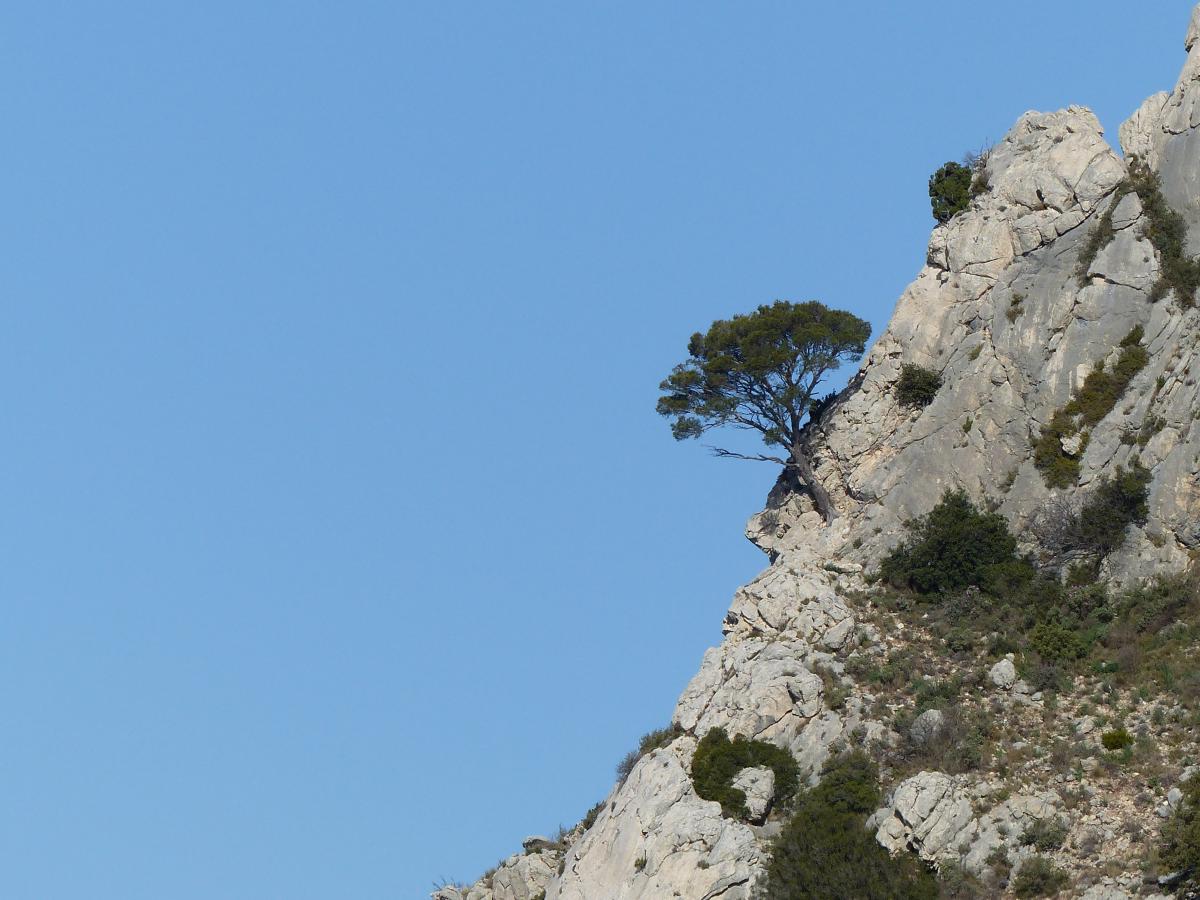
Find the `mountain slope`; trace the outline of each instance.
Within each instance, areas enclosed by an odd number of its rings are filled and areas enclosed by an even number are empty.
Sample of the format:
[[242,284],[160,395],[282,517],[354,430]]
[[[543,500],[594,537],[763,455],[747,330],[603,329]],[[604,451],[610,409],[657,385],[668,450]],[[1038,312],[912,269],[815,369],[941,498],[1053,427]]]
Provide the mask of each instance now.
[[[1178,799],[1171,791],[1197,747],[1187,726],[1188,706],[1169,692],[1143,698],[1131,687],[1080,670],[1061,692],[1028,683],[1022,657],[969,649],[950,654],[923,615],[872,599],[869,573],[902,537],[905,522],[929,512],[949,488],[999,512],[1032,552],[1034,527],[1054,497],[1080,502],[1120,469],[1142,466],[1149,471],[1148,515],[1095,573],[1114,590],[1187,568],[1200,545],[1200,392],[1195,365],[1200,313],[1179,291],[1158,296],[1180,260],[1161,242],[1162,200],[1187,222],[1189,252],[1200,249],[1200,7],[1187,36],[1188,59],[1175,91],[1150,97],[1120,130],[1124,159],[1106,143],[1094,114],[1083,108],[1024,115],[986,159],[988,190],[931,236],[926,262],[852,383],[809,429],[818,471],[841,515],[828,529],[808,499],[778,487],[747,533],[771,558],[769,569],[737,592],[725,623],[725,641],[706,653],[699,672],[681,695],[665,745],[646,751],[590,819],[556,841],[536,841],[471,888],[441,888],[437,900],[623,900],[637,898],[749,898],[759,883],[779,818],[759,815],[757,824],[723,816],[719,804],[698,797],[689,772],[697,741],[714,727],[788,748],[811,782],[835,747],[864,746],[881,758],[890,796],[871,821],[883,846],[992,879],[1001,857],[1016,866],[1035,852],[1021,837],[1037,823],[1060,819],[1065,831],[1057,847],[1043,847],[1068,874],[1076,897],[1119,898],[1137,893],[1150,837]],[[985,716],[990,758],[980,765],[912,768],[939,758],[911,750],[921,705],[928,726]],[[1066,414],[1101,364],[1110,373],[1131,346],[1144,362],[1102,407],[1074,417]],[[1104,718],[1164,739],[1125,767],[1115,765],[1098,743]],[[943,386],[927,406],[909,409],[895,399],[904,364],[938,371]],[[929,706],[912,686],[955,683],[957,708]],[[885,683],[875,674],[901,658],[907,667],[898,684]],[[1154,194],[1138,163],[1161,177],[1161,195]]]

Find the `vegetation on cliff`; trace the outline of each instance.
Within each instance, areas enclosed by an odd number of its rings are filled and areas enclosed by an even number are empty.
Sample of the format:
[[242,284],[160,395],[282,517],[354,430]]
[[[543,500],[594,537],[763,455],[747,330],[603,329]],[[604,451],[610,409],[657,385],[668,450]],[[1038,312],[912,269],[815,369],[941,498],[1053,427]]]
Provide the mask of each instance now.
[[768,446],[781,448],[786,456],[750,455],[714,447],[718,456],[779,463],[811,494],[819,511],[829,523],[837,516],[831,500],[813,471],[805,428],[816,404],[829,403],[816,392],[830,373],[861,356],[870,333],[870,324],[850,313],[829,308],[816,301],[798,303],[781,301],[758,307],[754,312],[714,322],[705,334],[695,333],[688,343],[689,359],[678,365],[660,385],[657,413],[671,420],[672,435],[678,440],[696,438],[714,428],[729,427],[757,432]]

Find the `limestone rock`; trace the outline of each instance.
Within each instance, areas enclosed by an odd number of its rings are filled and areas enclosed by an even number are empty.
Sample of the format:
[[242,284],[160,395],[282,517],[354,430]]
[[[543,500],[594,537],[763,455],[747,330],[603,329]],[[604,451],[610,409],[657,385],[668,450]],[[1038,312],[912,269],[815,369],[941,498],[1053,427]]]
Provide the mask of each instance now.
[[1016,855],[1021,856],[1020,834],[1033,821],[1053,817],[1060,799],[1052,791],[1039,795],[1016,795],[980,814],[976,812],[976,804],[988,796],[988,786],[969,776],[952,776],[938,772],[922,772],[901,783],[893,793],[888,805],[873,816],[878,841],[891,851],[911,850],[930,862],[954,861],[977,873],[983,873],[990,854],[1001,846]]
[[771,807],[774,798],[775,784],[775,773],[770,767],[755,767],[745,769],[738,773],[731,783],[733,787],[744,792],[746,797],[746,805],[750,820],[756,824],[764,821]]
[[1101,885],[1096,885],[1086,890],[1081,896],[1081,900],[1130,900],[1133,896],[1124,890],[1116,887]]
[[915,744],[924,745],[937,737],[945,727],[945,714],[939,709],[929,709],[918,716],[910,727],[910,737]]
[[723,817],[718,803],[702,800],[695,793],[683,761],[689,761],[696,742],[684,737],[671,746],[644,756],[605,806],[591,829],[568,850],[563,875],[549,886],[546,900],[595,900],[598,896],[618,900],[656,900],[669,897],[740,900],[749,899],[760,867],[761,851],[749,826]]
[[557,876],[559,863],[563,856],[562,850],[542,849],[534,852],[528,852],[510,857],[492,876],[493,900],[536,900]]
[[1017,683],[1016,668],[1011,655],[993,665],[989,671],[988,678],[994,686],[1003,690],[1011,690]]

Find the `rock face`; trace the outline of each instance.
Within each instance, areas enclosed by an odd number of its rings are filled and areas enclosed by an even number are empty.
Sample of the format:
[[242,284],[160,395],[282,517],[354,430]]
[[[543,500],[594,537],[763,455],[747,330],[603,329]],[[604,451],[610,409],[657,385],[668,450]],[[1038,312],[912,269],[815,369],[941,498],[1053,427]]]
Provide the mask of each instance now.
[[977,873],[982,873],[989,856],[998,849],[1004,850],[1012,860],[1019,860],[1034,852],[1022,844],[1021,838],[1026,828],[1035,821],[1053,819],[1062,800],[1056,793],[1016,796],[991,806],[985,813],[977,813],[975,808],[995,790],[994,786],[963,776],[952,776],[938,772],[922,772],[897,786],[888,806],[876,813],[877,840],[892,851],[911,850],[932,863],[956,862]]
[[[865,584],[863,577],[896,542],[903,522],[930,511],[945,489],[961,488],[977,500],[992,499],[1017,534],[1025,534],[1037,510],[1054,494],[1033,465],[1032,441],[1099,362],[1111,362],[1122,339],[1140,325],[1150,362],[1135,376],[1122,400],[1087,435],[1063,441],[1062,451],[1079,459],[1081,491],[1136,457],[1151,473],[1148,519],[1105,564],[1105,577],[1122,584],[1183,567],[1200,543],[1200,311],[1174,298],[1149,302],[1161,265],[1137,194],[1115,195],[1130,171],[1087,108],[1024,114],[986,160],[989,189],[931,236],[924,266],[900,298],[892,319],[847,389],[810,429],[815,468],[841,515],[829,528],[806,497],[776,489],[746,531],[772,560],[767,570],[737,592],[724,623],[725,640],[705,654],[698,673],[682,692],[672,719],[684,736],[640,759],[585,831],[581,826],[562,849],[540,846],[509,861],[471,889],[443,889],[437,900],[550,900],[740,900],[751,896],[762,875],[769,828],[724,818],[719,804],[701,799],[691,785],[690,762],[697,740],[713,727],[789,749],[811,783],[834,745],[882,747],[907,739],[920,747],[953,725],[952,716],[926,712],[894,732],[892,714],[854,673],[882,659],[905,635],[885,631],[850,600]],[[923,771],[898,783],[871,823],[882,846],[981,873],[999,854],[1015,866],[1034,851],[1020,839],[1030,824],[1059,814],[1069,817],[1071,847],[1132,845],[1105,817],[1154,815],[1154,807],[1053,784],[1008,793],[982,777]],[[1122,147],[1161,174],[1165,198],[1189,221],[1193,252],[1200,249],[1200,8],[1186,36],[1187,61],[1175,90],[1151,96],[1119,130]],[[997,709],[1029,711],[1023,728],[1041,727],[1041,696],[1021,680],[1011,655],[977,674]],[[894,387],[906,362],[940,371],[944,385],[929,405],[916,411],[897,404]],[[774,787],[771,770],[746,770],[737,775],[756,823],[768,814]],[[1091,878],[1078,895],[1101,900],[1140,893],[1138,876]],[[1095,719],[1080,710],[1059,729],[1095,754]],[[1109,211],[1114,235],[1080,276],[1080,259],[1091,234]],[[1006,750],[1016,762],[1031,750],[1023,732]],[[1095,755],[1079,760],[1076,778],[1103,768]],[[1171,795],[1154,800],[1169,812]]]
[[755,767],[742,770],[733,780],[732,786],[745,794],[749,820],[755,824],[761,824],[769,811],[774,798],[775,782],[774,770],[766,767]]
[[692,786],[689,769],[696,741],[682,737],[667,748],[649,753],[636,764],[628,779],[613,794],[591,828],[568,851],[562,876],[546,893],[547,900],[588,900],[601,896],[622,900],[682,897],[748,899],[761,862],[761,851],[753,831],[746,825],[723,817],[719,803],[699,799]]

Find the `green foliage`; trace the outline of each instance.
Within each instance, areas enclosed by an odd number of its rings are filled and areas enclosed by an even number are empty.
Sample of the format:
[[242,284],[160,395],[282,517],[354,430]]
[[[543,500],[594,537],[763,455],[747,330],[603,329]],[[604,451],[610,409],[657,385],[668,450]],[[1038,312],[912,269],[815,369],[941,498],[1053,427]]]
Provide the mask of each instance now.
[[1050,660],[1072,661],[1081,659],[1087,655],[1089,648],[1075,631],[1057,622],[1041,622],[1035,626],[1029,635],[1029,644],[1043,659]]
[[[1073,579],[1065,584],[1054,572],[1039,573],[1030,560],[1015,556],[1016,543],[1000,515],[979,511],[962,493],[950,493],[930,515],[910,522],[904,541],[881,563],[880,581],[906,593],[884,594],[878,602],[916,620],[944,643],[946,653],[960,653],[984,646],[992,657],[1016,651],[1022,659],[1022,676],[1040,691],[1066,690],[1081,667],[1105,664],[1118,681],[1168,691],[1200,701],[1200,674],[1189,655],[1200,638],[1200,590],[1196,576],[1172,577],[1116,595],[1094,580],[1095,567],[1075,566]],[[858,666],[853,673],[863,681],[897,686],[909,683],[914,697],[913,717],[929,707],[947,711],[946,741],[913,749],[907,756],[916,761],[933,756],[925,767],[969,771],[986,746],[987,724],[954,719],[954,684],[915,678],[911,664],[898,665],[889,658],[886,665]],[[1084,505],[1085,528],[1075,507],[1070,507],[1071,548],[1089,546],[1105,551],[1118,543],[1128,523],[1144,517],[1146,470],[1135,467],[1101,480]],[[920,596],[918,606],[908,591]]]
[[1169,871],[1182,872],[1188,882],[1194,883],[1200,870],[1200,775],[1193,775],[1180,786],[1183,794],[1182,800],[1162,828],[1159,850],[1159,858]]
[[929,181],[929,192],[932,213],[936,221],[940,224],[946,223],[957,214],[968,208],[972,195],[971,189],[974,178],[972,167],[955,162],[947,162],[932,175]]
[[1064,822],[1058,819],[1038,819],[1027,826],[1021,837],[1021,843],[1025,846],[1033,846],[1036,850],[1044,852],[1055,850],[1062,846],[1067,835],[1068,830]]
[[942,385],[942,378],[938,372],[913,364],[904,364],[901,369],[901,374],[896,386],[896,398],[900,405],[913,408],[927,406],[935,397]]
[[972,586],[991,590],[1009,579],[1026,580],[1033,575],[1032,567],[1016,557],[1016,542],[1002,516],[977,510],[964,491],[946,491],[941,501],[930,513],[910,524],[909,537],[883,560],[880,573],[883,580],[894,586],[908,588],[922,594],[959,590]]
[[892,858],[865,827],[866,818],[878,807],[880,796],[876,766],[860,751],[837,756],[826,765],[818,786],[797,796],[794,813],[773,842],[762,897],[766,900],[814,900],[852,898],[859,900],[933,900],[939,895],[936,880],[914,855],[905,854]]
[[1059,893],[1068,885],[1069,879],[1066,873],[1057,867],[1047,858],[1035,855],[1027,858],[1018,869],[1012,884],[1015,895],[1020,898],[1029,898],[1052,897]]
[[696,438],[713,427],[728,426],[758,431],[767,444],[792,449],[798,442],[800,429],[810,411],[817,387],[828,373],[861,356],[870,333],[870,324],[846,311],[833,310],[816,301],[795,304],[779,300],[772,305],[760,305],[755,312],[712,323],[706,334],[694,333],[688,345],[689,358],[661,383],[657,411],[670,420],[675,439]]
[[1085,553],[1094,561],[1091,568],[1077,562],[1071,571],[1071,581],[1094,580],[1095,566],[1105,557],[1123,544],[1129,525],[1146,523],[1148,515],[1148,493],[1151,473],[1136,460],[1128,470],[1119,465],[1113,475],[1102,477],[1080,506],[1069,498],[1053,498],[1043,505],[1031,528],[1043,549],[1057,559],[1069,554]]
[[[1142,332],[1141,326],[1137,326],[1122,342],[1120,355],[1111,373],[1106,372],[1102,364],[1098,365],[1086,378],[1079,392],[1065,408],[1067,414],[1078,417],[1079,423],[1084,426],[1093,426],[1101,421],[1113,409],[1133,378],[1149,362],[1148,351],[1138,343]],[[1129,343],[1131,337],[1137,337],[1133,343]]]
[[1079,431],[1073,418],[1061,409],[1052,418],[1049,424],[1042,429],[1033,446],[1035,467],[1040,471],[1047,486],[1058,488],[1067,488],[1077,483],[1080,470],[1079,458],[1087,444],[1087,436],[1084,437],[1079,454],[1075,456],[1067,456],[1062,449],[1061,441],[1065,437],[1071,437]]
[[585,831],[591,828],[595,823],[599,815],[603,810],[606,801],[602,800],[589,809],[581,821],[581,823]]
[[1141,161],[1133,160],[1130,165],[1130,185],[1138,194],[1147,223],[1147,235],[1159,254],[1161,263],[1160,279],[1152,289],[1150,297],[1152,301],[1160,299],[1173,290],[1181,306],[1190,307],[1194,305],[1196,292],[1200,285],[1200,260],[1188,256],[1186,252],[1187,226],[1183,216],[1171,208],[1162,192],[1160,177]]
[[1079,534],[1078,541],[1080,548],[1104,557],[1124,544],[1127,527],[1146,523],[1148,516],[1148,489],[1152,474],[1137,461],[1128,470],[1118,465],[1114,476],[1104,476],[1083,506],[1079,516]]
[[1081,286],[1087,285],[1089,269],[1099,253],[1115,237],[1113,214],[1120,200],[1130,192],[1137,192],[1146,221],[1146,234],[1159,254],[1161,265],[1160,278],[1152,288],[1150,299],[1157,302],[1173,290],[1181,305],[1188,308],[1194,305],[1196,293],[1200,286],[1200,260],[1186,255],[1187,225],[1182,215],[1171,208],[1162,192],[1160,177],[1139,160],[1133,159],[1130,164],[1130,175],[1116,190],[1108,210],[1091,233],[1081,252],[1077,273]]
[[617,766],[617,775],[620,782],[626,780],[636,764],[642,757],[655,750],[666,746],[684,732],[677,725],[673,724],[665,728],[653,730],[645,734],[640,738],[638,748],[625,756]]
[[692,760],[692,782],[700,798],[720,802],[724,816],[743,819],[747,814],[744,792],[731,786],[733,779],[742,769],[763,766],[771,767],[775,776],[775,795],[777,804],[785,802],[796,792],[799,781],[797,764],[789,752],[770,743],[736,736],[731,742],[723,729],[713,728],[700,740]]
[[988,897],[994,896],[994,892],[967,868],[957,861],[947,860],[939,864],[938,880],[940,888],[939,897],[943,900],[983,900]]
[[1111,751],[1118,751],[1130,747],[1134,744],[1134,739],[1127,729],[1122,726],[1102,733],[1101,741],[1105,749]]
[[[1056,413],[1034,442],[1034,461],[1048,486],[1062,488],[1073,486],[1078,480],[1080,456],[1087,445],[1088,429],[1096,425],[1112,411],[1132,380],[1149,362],[1148,352],[1140,343],[1144,335],[1141,325],[1134,328],[1120,343],[1121,352],[1110,373],[1101,362],[1089,373],[1080,389],[1067,405]],[[1078,455],[1069,456],[1062,451],[1061,439],[1075,435],[1084,430],[1084,438]]]

